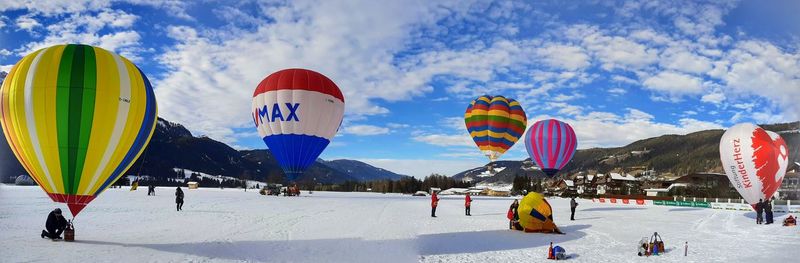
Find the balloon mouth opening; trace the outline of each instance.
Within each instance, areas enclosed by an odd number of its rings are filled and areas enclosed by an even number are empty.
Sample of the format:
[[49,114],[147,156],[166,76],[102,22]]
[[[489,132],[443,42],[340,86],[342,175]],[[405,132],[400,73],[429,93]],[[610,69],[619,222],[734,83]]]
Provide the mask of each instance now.
[[553,176],[560,170],[556,169],[544,168],[546,169],[542,169],[542,170],[546,175],[551,176]]

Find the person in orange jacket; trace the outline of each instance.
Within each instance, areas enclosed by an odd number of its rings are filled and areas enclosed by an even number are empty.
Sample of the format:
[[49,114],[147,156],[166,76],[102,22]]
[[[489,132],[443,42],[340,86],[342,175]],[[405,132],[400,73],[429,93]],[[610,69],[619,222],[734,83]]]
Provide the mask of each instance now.
[[466,216],[471,216],[470,212],[471,204],[472,201],[469,193],[466,193],[465,198],[465,210]]
[[436,217],[435,213],[437,208],[439,199],[437,193],[434,191],[431,196],[431,206],[432,208],[431,213],[431,217]]

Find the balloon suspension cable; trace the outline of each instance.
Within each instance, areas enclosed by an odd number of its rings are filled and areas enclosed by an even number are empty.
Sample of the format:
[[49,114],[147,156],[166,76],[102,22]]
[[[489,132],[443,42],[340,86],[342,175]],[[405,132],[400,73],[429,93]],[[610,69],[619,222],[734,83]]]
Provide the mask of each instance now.
[[141,158],[141,162],[139,168],[137,172],[137,178],[138,180],[141,174],[141,171],[143,167],[144,162],[145,164],[147,154],[149,149],[149,144],[145,149],[143,153]]

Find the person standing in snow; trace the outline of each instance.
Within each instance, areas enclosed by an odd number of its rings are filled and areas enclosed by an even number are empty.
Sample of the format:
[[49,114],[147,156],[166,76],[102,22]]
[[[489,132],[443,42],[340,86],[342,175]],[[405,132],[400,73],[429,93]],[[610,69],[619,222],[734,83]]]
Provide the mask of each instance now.
[[46,222],[46,230],[42,230],[41,237],[43,238],[47,237],[53,239],[61,239],[61,233],[66,229],[67,225],[67,221],[63,216],[60,208],[56,208],[48,214]]
[[177,186],[175,194],[176,198],[176,205],[177,211],[181,211],[182,210],[182,206],[184,202],[184,194],[181,188]]
[[518,210],[519,204],[518,200],[516,198],[513,203],[511,205],[509,209],[510,214],[509,219],[509,229],[514,229],[514,225],[518,222],[519,218]]
[[466,193],[465,198],[465,210],[466,216],[471,216],[470,210],[472,201],[469,193]]
[[439,199],[437,193],[437,192],[433,191],[431,197],[431,206],[432,208],[431,213],[431,217],[436,217],[435,213],[437,208]]
[[578,205],[578,203],[576,201],[574,196],[573,196],[570,201],[571,213],[571,219],[569,219],[573,221],[575,220],[574,217],[576,209],[576,208]]
[[762,224],[763,222],[763,216],[762,216],[764,209],[764,203],[761,198],[755,206],[755,209],[757,214],[756,218],[757,224]]
[[772,202],[772,197],[764,202],[764,209],[766,220],[766,224],[771,224],[775,221],[773,221]]

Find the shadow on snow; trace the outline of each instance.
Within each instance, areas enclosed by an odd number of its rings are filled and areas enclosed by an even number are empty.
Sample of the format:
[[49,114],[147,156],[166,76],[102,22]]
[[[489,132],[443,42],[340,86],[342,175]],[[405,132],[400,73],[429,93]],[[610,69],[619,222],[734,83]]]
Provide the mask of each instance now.
[[548,246],[551,242],[558,243],[583,238],[586,234],[582,230],[590,227],[590,225],[572,225],[560,227],[565,235],[533,233],[509,230],[495,230],[417,235],[414,239],[378,240],[368,240],[353,238],[306,240],[232,241],[214,241],[197,243],[149,244],[127,244],[114,242],[98,241],[76,240],[75,244],[104,245],[130,247],[139,247],[174,253],[192,255],[203,257],[247,261],[296,261],[321,262],[321,261],[373,262],[377,259],[386,258],[392,261],[418,261],[420,256],[448,254],[475,253],[532,248]]

